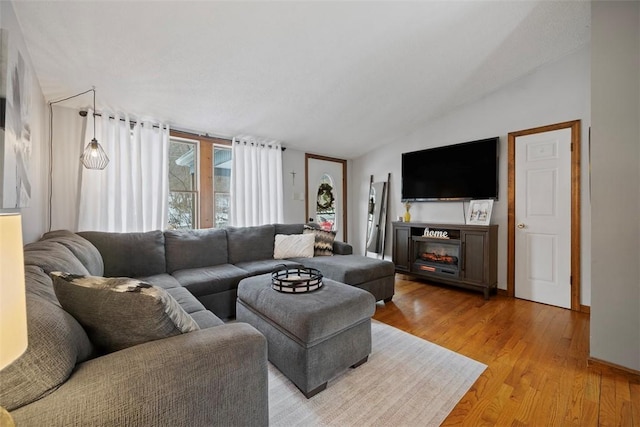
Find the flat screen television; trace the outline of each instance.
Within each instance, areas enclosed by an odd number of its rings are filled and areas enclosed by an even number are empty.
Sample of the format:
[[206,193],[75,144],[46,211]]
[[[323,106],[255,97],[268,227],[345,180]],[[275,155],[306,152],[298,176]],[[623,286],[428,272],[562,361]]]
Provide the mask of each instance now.
[[498,199],[498,167],[499,137],[480,140],[405,153],[402,154],[402,201],[437,201],[483,199]]

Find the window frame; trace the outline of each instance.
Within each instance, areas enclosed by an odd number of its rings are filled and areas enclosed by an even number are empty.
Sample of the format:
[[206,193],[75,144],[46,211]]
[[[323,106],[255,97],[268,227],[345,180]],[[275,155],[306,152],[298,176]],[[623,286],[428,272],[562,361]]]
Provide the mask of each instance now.
[[193,144],[195,149],[195,167],[196,171],[194,177],[193,190],[172,190],[169,186],[169,193],[178,193],[195,195],[194,202],[192,224],[192,228],[199,228],[201,210],[200,207],[201,198],[200,193],[200,176],[201,174],[199,161],[200,155],[200,143],[197,139],[174,136],[170,135],[169,141],[170,145],[174,141],[178,143]]
[[[230,203],[231,186],[229,182],[229,192],[216,191],[215,184],[215,155],[216,147],[219,151],[223,147],[231,152],[232,148],[232,144],[224,144],[214,143],[212,150],[212,159],[211,163],[213,180],[214,184],[212,190],[212,202],[213,208],[212,217],[213,227],[217,228],[216,225],[216,202],[215,198],[216,194],[229,194],[229,205]],[[231,221],[229,217],[228,222]]]
[[198,142],[198,160],[199,164],[197,165],[198,175],[197,179],[199,192],[198,193],[198,220],[196,228],[212,228],[215,226],[214,215],[214,176],[213,163],[214,145],[226,146],[231,148],[232,144],[232,140],[195,134],[182,131],[170,130],[170,139],[182,139]]

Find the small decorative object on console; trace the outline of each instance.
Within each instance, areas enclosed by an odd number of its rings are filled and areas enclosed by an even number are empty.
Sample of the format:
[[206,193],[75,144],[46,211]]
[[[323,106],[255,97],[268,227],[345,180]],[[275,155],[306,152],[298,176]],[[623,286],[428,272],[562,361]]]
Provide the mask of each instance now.
[[283,263],[282,266],[278,267],[272,271],[272,288],[277,291],[285,293],[304,293],[314,291],[322,287],[323,283],[323,277],[321,272],[317,269],[300,267],[292,268],[287,268]]
[[406,201],[404,205],[406,210],[404,216],[404,222],[411,222],[411,215],[410,213],[411,203],[407,202]]
[[423,237],[437,238],[444,239],[450,239],[449,234],[448,236],[448,231],[440,230],[430,230],[428,227],[424,229]]

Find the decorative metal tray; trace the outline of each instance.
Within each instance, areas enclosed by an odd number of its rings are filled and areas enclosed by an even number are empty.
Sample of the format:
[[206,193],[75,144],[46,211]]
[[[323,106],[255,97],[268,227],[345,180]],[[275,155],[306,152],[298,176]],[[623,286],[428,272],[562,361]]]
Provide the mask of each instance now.
[[272,288],[277,291],[285,293],[305,293],[315,291],[323,286],[323,278],[322,274],[319,270],[312,268],[305,268],[301,267],[287,268],[284,264],[283,267],[277,268],[272,271]]

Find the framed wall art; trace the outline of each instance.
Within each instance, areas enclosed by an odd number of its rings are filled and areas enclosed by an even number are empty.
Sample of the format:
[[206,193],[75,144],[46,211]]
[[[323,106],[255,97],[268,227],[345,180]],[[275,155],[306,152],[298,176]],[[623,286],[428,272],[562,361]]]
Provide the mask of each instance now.
[[466,225],[489,225],[492,211],[493,201],[491,198],[486,200],[473,200],[469,202],[468,212],[466,220]]
[[0,29],[0,208],[17,208],[28,207],[31,199],[31,190],[30,161],[32,148],[31,109],[31,71],[28,65],[25,53],[20,50],[16,39],[5,29]]

